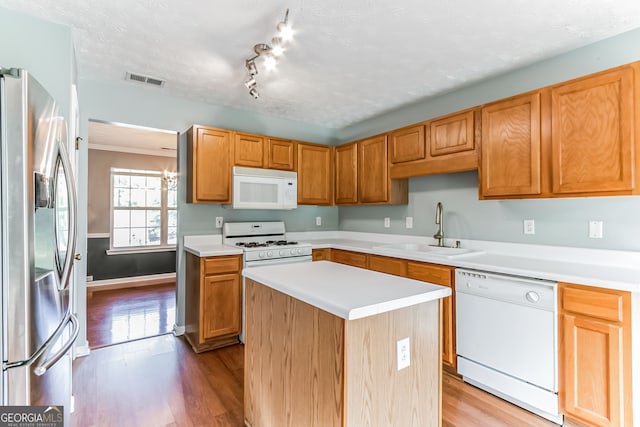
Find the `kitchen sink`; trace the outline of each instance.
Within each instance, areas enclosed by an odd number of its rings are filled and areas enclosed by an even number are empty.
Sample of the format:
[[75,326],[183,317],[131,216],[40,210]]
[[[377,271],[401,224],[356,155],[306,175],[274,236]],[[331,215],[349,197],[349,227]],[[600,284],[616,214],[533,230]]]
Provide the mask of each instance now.
[[387,244],[375,246],[372,249],[379,249],[395,251],[410,252],[450,258],[479,254],[483,252],[467,248],[445,247],[434,246],[423,243],[394,243],[392,244]]

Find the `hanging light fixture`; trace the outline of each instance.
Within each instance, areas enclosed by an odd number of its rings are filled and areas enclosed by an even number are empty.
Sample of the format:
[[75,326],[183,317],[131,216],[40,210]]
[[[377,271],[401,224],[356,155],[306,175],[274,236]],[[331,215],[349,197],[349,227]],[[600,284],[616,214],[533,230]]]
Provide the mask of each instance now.
[[248,72],[248,78],[245,82],[245,87],[249,90],[249,94],[258,100],[259,95],[257,88],[257,82],[255,77],[258,73],[258,68],[255,61],[262,56],[263,60],[263,65],[266,70],[270,71],[274,71],[277,66],[278,60],[283,54],[285,50],[284,47],[285,43],[291,40],[293,35],[293,31],[288,21],[289,9],[286,9],[284,20],[278,23],[276,27],[277,33],[271,40],[271,45],[264,43],[259,43],[254,46],[255,55],[245,61],[245,66]]

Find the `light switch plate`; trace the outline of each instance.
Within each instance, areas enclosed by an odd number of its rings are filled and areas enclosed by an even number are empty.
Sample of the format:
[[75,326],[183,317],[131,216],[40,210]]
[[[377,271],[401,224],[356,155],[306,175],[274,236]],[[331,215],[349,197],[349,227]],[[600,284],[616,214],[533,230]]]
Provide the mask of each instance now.
[[397,341],[397,370],[399,371],[410,366],[410,341],[409,336],[405,338]]
[[316,226],[321,226],[322,224],[322,218],[321,216],[317,216],[316,219]]
[[413,217],[406,217],[406,228],[409,229],[413,228]]
[[223,224],[223,217],[216,217],[215,222],[215,227],[218,228],[222,228]]
[[384,227],[386,228],[390,228],[390,219],[389,217],[385,217],[384,220]]
[[535,234],[535,222],[533,219],[523,220],[523,230],[524,234],[533,235]]
[[603,238],[603,222],[601,221],[589,221],[589,238],[599,238],[599,239]]

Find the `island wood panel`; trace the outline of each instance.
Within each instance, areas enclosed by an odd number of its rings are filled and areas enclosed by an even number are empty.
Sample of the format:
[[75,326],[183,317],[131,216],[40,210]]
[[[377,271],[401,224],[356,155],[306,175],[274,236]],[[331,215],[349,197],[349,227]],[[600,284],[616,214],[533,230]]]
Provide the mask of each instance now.
[[[345,322],[345,364],[346,379],[345,398],[345,425],[380,427],[396,426],[435,427],[441,424],[441,378],[439,340],[439,300],[421,304],[365,318]],[[410,366],[398,372],[396,364],[396,342],[406,337],[410,337]]]
[[349,204],[356,204],[358,201],[358,148],[357,143],[348,143],[335,148],[335,154],[336,173],[335,192],[335,202],[340,205]]
[[344,349],[344,320],[251,280],[246,279],[246,296],[247,312],[245,338],[245,419],[248,426],[319,427],[343,427]]
[[295,141],[273,138],[269,138],[268,142],[267,157],[267,168],[274,169],[294,171],[296,167],[296,145]]
[[187,131],[187,203],[207,202],[212,203],[229,203],[231,199],[230,181],[231,177],[231,157],[232,149],[231,140],[232,132],[225,130],[194,125]]
[[452,288],[452,292],[451,296],[442,299],[442,360],[443,364],[452,368],[457,369],[456,341],[456,305],[454,285],[454,277],[455,269],[454,267],[415,262],[407,262],[407,277]]
[[264,151],[265,141],[263,136],[236,132],[234,135],[234,165],[239,166],[262,168],[264,165],[265,149]]
[[480,181],[480,194],[481,198],[492,196],[534,195],[541,193],[541,113],[540,92],[536,92],[519,96],[491,104],[482,108],[482,135]]
[[591,193],[630,190],[634,189],[634,136],[633,132],[634,114],[633,68],[624,67],[582,78],[551,87],[552,153],[552,184],[554,193]]

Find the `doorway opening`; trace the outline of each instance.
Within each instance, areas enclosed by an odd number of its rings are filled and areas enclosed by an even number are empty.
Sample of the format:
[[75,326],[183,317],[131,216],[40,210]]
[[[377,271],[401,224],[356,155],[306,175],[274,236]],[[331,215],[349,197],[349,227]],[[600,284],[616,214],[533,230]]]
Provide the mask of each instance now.
[[87,339],[91,349],[172,332],[175,323],[177,216],[177,132],[125,124],[90,120],[88,134],[87,261]]

